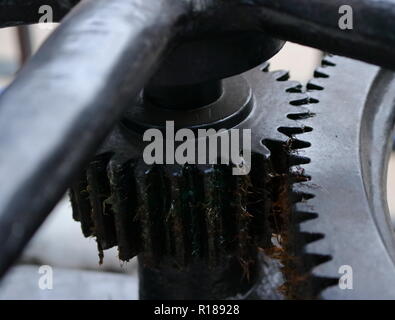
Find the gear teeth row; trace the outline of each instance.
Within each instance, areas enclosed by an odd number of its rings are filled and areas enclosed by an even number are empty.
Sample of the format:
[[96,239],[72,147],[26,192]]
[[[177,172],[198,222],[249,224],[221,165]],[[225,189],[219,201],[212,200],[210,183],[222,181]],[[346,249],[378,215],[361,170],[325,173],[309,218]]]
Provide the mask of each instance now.
[[211,268],[221,264],[227,255],[235,255],[246,268],[255,262],[250,260],[257,248],[267,246],[270,240],[267,224],[265,210],[269,207],[263,197],[267,196],[266,183],[255,170],[266,170],[264,160],[257,155],[254,159],[254,168],[249,176],[232,176],[232,167],[224,165],[198,166],[187,165],[183,166],[147,166],[141,162],[128,161],[120,163],[108,153],[95,158],[89,165],[84,175],[73,186],[70,191],[75,220],[80,221],[84,235],[96,237],[100,251],[118,245],[120,259],[126,261],[141,253],[144,257],[145,263],[154,266],[160,264],[165,257],[171,257],[175,265],[180,268],[186,267],[192,259],[206,259]]
[[[307,85],[307,93],[303,91],[302,86],[298,83],[292,83],[288,81],[289,73],[280,71],[275,73],[277,81],[287,81],[287,86],[285,90],[290,96],[289,108],[286,113],[287,120],[283,121],[283,125],[276,130],[284,136],[276,140],[268,140],[263,143],[271,150],[276,175],[272,182],[274,189],[272,216],[271,220],[275,222],[274,230],[280,237],[283,254],[279,256],[283,266],[282,271],[285,277],[285,284],[282,289],[287,297],[292,299],[317,298],[322,290],[336,283],[337,279],[328,278],[315,276],[313,271],[317,266],[330,260],[331,256],[322,254],[312,254],[308,252],[307,248],[326,236],[320,233],[310,233],[301,231],[300,226],[304,223],[312,221],[320,217],[309,204],[309,200],[314,198],[314,187],[309,182],[311,178],[305,172],[304,165],[310,163],[311,159],[303,155],[305,150],[312,146],[308,140],[308,134],[314,130],[309,120],[315,118],[314,105],[320,102],[308,93],[324,89],[323,83],[329,76],[326,72],[326,68],[336,65],[327,58],[323,58],[322,67],[317,69],[314,74],[314,80]],[[301,185],[309,186],[300,190]]]
[[[312,110],[297,117],[294,119],[306,124],[307,132],[293,134],[301,134],[291,142],[290,154],[300,158],[301,162],[291,164],[290,172],[293,177],[299,177],[300,182],[296,178],[292,186],[292,191],[294,195],[294,210],[293,214],[297,228],[294,232],[294,242],[298,244],[294,249],[296,255],[300,256],[303,263],[299,265],[300,273],[308,275],[306,283],[300,287],[296,295],[305,294],[307,288],[310,292],[311,296],[307,298],[319,298],[322,291],[329,287],[338,283],[338,279],[319,276],[315,274],[315,269],[319,266],[331,260],[331,256],[320,251],[311,250],[316,244],[324,239],[325,235],[321,233],[305,232],[303,226],[306,223],[314,223],[314,219],[319,219],[319,215],[309,201],[315,198],[314,190],[319,187],[309,182],[312,178],[308,176],[304,165],[310,163],[311,159],[303,157],[303,149],[311,147],[308,141],[310,131],[311,133],[314,129],[313,120],[316,115],[314,112],[314,104],[319,102],[318,100],[310,97],[306,107]],[[335,66],[328,56],[323,58],[321,66],[314,73],[314,79],[307,84],[307,92],[314,95],[314,92],[325,90],[325,81],[331,76],[327,69]],[[300,140],[302,138],[307,140]]]

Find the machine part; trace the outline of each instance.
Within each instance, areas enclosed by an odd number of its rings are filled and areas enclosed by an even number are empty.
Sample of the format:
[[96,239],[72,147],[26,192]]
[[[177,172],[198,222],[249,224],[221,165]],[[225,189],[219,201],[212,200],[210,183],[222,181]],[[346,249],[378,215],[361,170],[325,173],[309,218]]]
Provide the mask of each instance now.
[[[227,30],[221,31],[224,27],[217,29],[213,28],[209,30],[198,30],[192,29],[192,35],[184,34],[178,39],[178,43],[164,60],[155,74],[150,81],[150,85],[169,87],[193,84],[221,79],[242,73],[253,68],[274,56],[283,46],[285,42],[281,40],[273,38],[261,31],[251,31]],[[227,25],[223,18],[224,25]],[[226,16],[222,12],[221,16]]]
[[[302,245],[297,248],[303,257],[304,270],[309,272],[314,280],[323,279],[328,283],[332,281],[333,285],[322,292],[321,297],[325,299],[391,299],[395,297],[394,235],[388,212],[386,197],[386,186],[388,159],[391,146],[391,139],[395,121],[395,79],[393,73],[367,64],[340,57],[327,57],[323,62],[322,67],[315,72],[315,78],[308,86],[311,95],[319,103],[306,107],[307,111],[304,116],[296,117],[299,124],[314,129],[297,136],[310,145],[296,154],[309,160],[304,164],[292,167],[292,172],[305,177],[305,181],[293,184],[293,191],[301,201],[295,207],[295,219],[298,215],[316,217],[300,224],[298,233],[310,241],[301,241],[297,236],[293,242]],[[337,280],[341,275],[344,266],[353,268],[353,290],[341,290]],[[315,291],[321,290],[320,281],[315,281]]]
[[[177,36],[211,32],[223,24],[230,35],[233,31],[264,31],[271,35],[371,62],[394,69],[394,55],[393,18],[395,11],[393,0],[369,1],[349,0],[358,21],[350,32],[338,28],[338,9],[343,3],[338,0],[264,0],[168,1],[112,0],[88,0],[81,3],[21,73],[19,77],[0,99],[0,147],[8,152],[0,158],[0,173],[3,188],[0,199],[0,276],[15,259],[34,232],[43,221],[72,178],[121,116],[126,107],[148,82],[159,59],[164,57],[167,49],[175,46]],[[319,290],[335,281],[335,266],[346,253],[357,256],[350,248],[343,249],[346,238],[342,223],[343,215],[335,221],[333,230],[343,230],[340,243],[328,225],[333,222],[332,215],[321,214],[320,218],[301,224],[301,236],[305,242],[314,241],[301,249],[295,248],[316,264],[327,261],[335,251],[334,261],[312,269],[313,281],[317,280]],[[357,191],[372,201],[371,211],[377,213],[381,200],[366,182],[375,182],[375,177],[382,177],[382,158],[362,159],[363,151],[359,148],[359,157],[347,168],[356,180],[358,173],[363,174],[365,184],[355,191],[350,192],[354,202],[346,201],[343,194],[338,203],[357,207],[363,204],[356,195]],[[42,1],[0,1],[0,27],[38,22],[36,11],[31,8]],[[382,113],[372,114],[356,119],[354,125],[361,119],[360,136],[354,132],[351,138],[343,133],[344,143],[336,147],[333,152],[343,151],[346,155],[364,138],[371,142],[384,135],[377,130],[390,127],[380,123]],[[277,156],[274,178],[279,182],[274,202],[275,212],[290,212],[291,203],[287,194],[292,181],[286,169],[292,162],[293,157]],[[347,221],[359,227],[359,239],[376,233],[367,222],[375,222],[382,239],[381,246],[392,246],[380,215],[367,212],[365,207],[358,214],[354,213]],[[305,148],[310,144],[290,138],[288,143],[266,142],[274,156],[288,153],[288,148]],[[377,89],[369,90],[367,85],[361,89],[372,105],[380,105],[381,86],[390,75],[382,71],[376,79]],[[295,189],[298,201],[297,210],[308,210],[305,203],[309,198],[312,203],[323,197],[318,190],[316,196]],[[392,262],[388,253],[381,258],[379,283],[387,288],[390,283],[384,275]],[[289,120],[306,120],[307,124],[317,118],[308,110],[301,114],[290,113]],[[287,244],[302,243],[281,231],[293,229],[282,227],[278,234],[280,242]],[[366,273],[362,282],[371,294],[378,293],[391,295],[391,288],[384,293],[368,283]],[[280,131],[291,136],[312,127],[293,128],[285,125]],[[314,145],[310,150],[312,155],[319,154],[315,146],[323,141],[323,136],[317,137],[313,130]],[[309,178],[300,170],[296,178],[305,182],[294,185],[302,190]],[[322,127],[328,129],[327,125],[340,119],[329,118],[337,113],[328,111],[328,117]],[[53,5],[66,4],[61,16],[74,2],[59,0]],[[288,275],[288,283],[298,282],[298,276]],[[344,190],[350,181],[343,181],[345,173],[338,180],[343,182]],[[366,262],[358,264],[363,271],[368,269]],[[357,214],[362,215],[365,222],[355,221]],[[318,172],[312,159],[311,171]],[[282,224],[287,224],[287,217],[280,217]],[[320,85],[310,85],[310,89],[319,89]],[[107,204],[96,202],[97,209]],[[321,221],[329,223],[320,230]],[[379,175],[374,175],[371,171],[380,169]],[[317,215],[309,211],[306,216],[313,217]],[[333,183],[327,187],[338,187],[339,183]],[[352,99],[348,91],[343,96]],[[331,287],[325,294],[337,290]],[[316,180],[325,180],[318,174]],[[332,236],[317,241],[328,234]],[[387,90],[381,96],[389,96]],[[373,130],[369,125],[373,118]],[[359,99],[354,91],[352,97]],[[275,98],[267,96],[268,102]],[[368,144],[371,148],[379,144]],[[286,261],[283,253],[281,260]],[[372,79],[370,85],[376,85]]]
[[[210,298],[228,298],[242,294],[252,297],[268,298],[279,297],[278,281],[272,284],[266,274],[270,272],[281,274],[281,259],[269,257],[273,247],[271,241],[272,235],[287,233],[285,220],[289,220],[290,206],[283,208],[278,204],[289,202],[288,167],[282,169],[282,163],[300,164],[305,160],[297,156],[288,157],[281,148],[286,145],[290,148],[299,148],[297,139],[290,144],[289,137],[280,131],[292,130],[307,131],[307,127],[299,127],[295,120],[286,118],[286,114],[303,115],[306,109],[297,106],[310,102],[298,83],[287,81],[289,75],[285,72],[267,72],[267,65],[225,81],[223,99],[204,108],[189,111],[159,108],[161,112],[154,112],[137,107],[131,108],[133,115],[125,113],[125,119],[133,119],[141,124],[126,127],[122,124],[110,135],[97,156],[71,190],[74,218],[80,222],[85,236],[96,236],[100,252],[118,244],[120,260],[127,260],[139,254],[141,276],[148,278],[141,280],[141,298],[189,298],[193,297]],[[231,166],[219,165],[162,165],[146,166],[142,160],[143,149],[147,144],[142,141],[142,128],[163,127],[165,119],[174,119],[176,128],[185,128],[188,121],[191,128],[244,128],[252,130],[252,150],[254,155],[251,173],[247,176],[232,176]],[[210,286],[217,289],[208,291],[194,281],[199,270],[201,275]],[[205,118],[205,110],[212,107],[219,115]],[[241,114],[244,109],[244,116],[232,118],[232,114]],[[199,123],[194,122],[190,119],[200,119]],[[280,146],[280,150],[273,147]]]
[[[159,99],[162,101],[166,100],[170,103],[165,106],[160,102],[155,104],[156,101],[146,94],[141,95],[137,103],[126,111],[122,119],[122,124],[132,132],[136,131],[143,132],[150,128],[164,128],[167,120],[173,120],[176,128],[191,128],[196,129],[201,128],[212,128],[216,129],[227,128],[232,128],[247,118],[250,114],[254,105],[252,88],[245,78],[239,76],[221,80],[221,96],[213,102],[199,108],[195,108],[195,103],[191,104],[192,108],[185,104],[193,99],[187,95],[185,100],[181,94],[175,99],[173,92],[164,92],[164,95],[170,99]],[[177,91],[182,90],[181,86]],[[178,99],[182,99],[179,104]],[[173,108],[174,102],[177,104]],[[197,101],[201,100],[198,96]]]
[[[395,48],[394,28],[395,8],[393,0],[370,1],[348,0],[347,5],[352,8],[354,21],[352,30],[342,30],[339,26],[339,8],[345,4],[343,0],[204,0],[185,0],[177,1],[179,5],[183,3],[189,6],[189,16],[181,22],[185,35],[189,37],[195,35],[221,31],[230,34],[236,31],[257,31],[266,33],[268,37],[272,36],[313,47],[336,54],[346,56],[376,64],[391,69],[395,69],[393,57]],[[79,0],[34,0],[29,1],[19,0],[2,0],[0,4],[0,27],[34,23],[38,23],[41,16],[37,12],[40,5],[49,5],[53,8],[54,16],[54,22],[58,22]],[[169,4],[175,0],[168,0]]]

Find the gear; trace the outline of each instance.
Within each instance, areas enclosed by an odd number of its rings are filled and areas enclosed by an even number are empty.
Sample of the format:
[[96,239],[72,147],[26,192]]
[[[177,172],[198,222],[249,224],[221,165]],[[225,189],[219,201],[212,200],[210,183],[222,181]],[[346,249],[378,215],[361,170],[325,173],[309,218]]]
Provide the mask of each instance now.
[[[244,74],[254,94],[254,103],[246,117],[237,118],[240,122],[232,128],[252,128],[254,158],[251,173],[245,177],[232,176],[231,167],[222,165],[202,166],[187,165],[183,166],[147,166],[141,161],[142,145],[137,134],[131,134],[130,123],[126,120],[127,130],[120,125],[111,134],[97,157],[89,165],[84,175],[73,187],[71,193],[75,219],[80,221],[85,236],[96,236],[100,251],[118,245],[120,260],[128,260],[139,254],[145,265],[156,267],[168,260],[180,270],[187,267],[195,260],[203,261],[212,268],[229,263],[228,257],[236,257],[246,274],[257,263],[254,252],[259,251],[261,270],[257,284],[248,297],[282,298],[278,293],[279,285],[285,298],[315,298],[323,292],[323,297],[345,294],[332,285],[339,283],[338,269],[344,265],[353,265],[355,254],[345,259],[344,248],[327,249],[337,245],[344,246],[347,241],[336,241],[344,217],[349,215],[339,209],[339,202],[343,201],[344,208],[353,208],[345,193],[334,198],[328,198],[326,192],[336,176],[346,188],[346,180],[353,177],[341,171],[341,177],[336,172],[342,162],[335,157],[341,148],[347,150],[355,141],[350,139],[349,128],[332,132],[321,123],[320,115],[325,112],[325,123],[334,115],[330,95],[348,84],[356,85],[353,80],[335,72],[338,61],[352,74],[353,68],[361,68],[369,82],[360,86],[365,96],[349,95],[344,104],[350,105],[350,99],[361,108],[353,110],[344,109],[343,113],[349,112],[353,118],[366,116],[364,101],[377,78],[390,85],[390,76],[381,71],[378,78],[378,68],[341,58],[324,58],[321,69],[315,71],[315,79],[308,86],[311,97],[303,93],[299,84],[289,81],[287,72],[267,72],[267,66]],[[354,168],[365,168],[355,156]],[[324,162],[332,171],[328,178],[328,170],[322,168]],[[326,145],[323,152],[322,141],[336,141]],[[328,81],[334,82],[336,87],[325,86]],[[340,215],[336,221],[332,221],[331,215]],[[338,224],[335,234],[331,228]],[[371,219],[377,216],[369,213]],[[359,269],[363,264],[357,263]]]
[[[289,75],[285,71],[268,72],[268,64],[244,74],[253,94],[250,98],[252,104],[247,115],[242,118],[238,117],[239,123],[231,122],[233,128],[247,128],[252,130],[252,170],[248,176],[232,176],[231,166],[217,165],[195,166],[160,165],[146,166],[141,159],[142,149],[141,137],[130,130],[130,123],[126,121],[127,129],[121,123],[108,138],[98,155],[89,165],[86,171],[70,190],[75,219],[81,222],[84,236],[96,236],[100,251],[118,245],[120,260],[128,260],[139,254],[145,265],[155,268],[171,256],[172,263],[180,269],[187,268],[193,260],[202,260],[213,269],[222,264],[231,257],[236,257],[245,275],[256,269],[257,259],[263,260],[260,275],[262,279],[252,295],[279,297],[278,290],[281,280],[269,285],[268,273],[274,274],[277,279],[282,278],[279,257],[273,254],[271,239],[273,235],[285,237],[284,232],[290,208],[288,191],[290,184],[287,172],[289,163],[303,163],[304,159],[298,156],[287,157],[286,150],[300,147],[300,142],[287,136],[290,131],[305,132],[308,127],[298,126],[292,117],[307,112],[301,105],[309,103],[307,95],[301,92],[300,83],[288,81]],[[260,258],[256,258],[257,250]]]
[[[372,297],[384,299],[395,297],[394,256],[394,240],[386,200],[386,171],[390,146],[389,141],[394,124],[395,114],[393,106],[395,99],[395,83],[393,73],[368,64],[340,57],[326,57],[308,87],[310,94],[319,103],[309,106],[305,117],[298,118],[298,122],[305,127],[315,128],[298,136],[306,141],[306,148],[297,153],[309,160],[305,163],[291,168],[291,172],[304,176],[306,181],[294,183],[293,192],[302,200],[295,204],[295,217],[300,216],[314,218],[303,221],[296,232],[306,240],[300,242],[300,237],[292,241],[299,244],[299,255],[303,257],[303,269],[310,274],[315,292],[325,299],[368,299]],[[339,286],[339,277],[347,270],[349,278],[348,288]],[[355,80],[356,75],[364,81]]]

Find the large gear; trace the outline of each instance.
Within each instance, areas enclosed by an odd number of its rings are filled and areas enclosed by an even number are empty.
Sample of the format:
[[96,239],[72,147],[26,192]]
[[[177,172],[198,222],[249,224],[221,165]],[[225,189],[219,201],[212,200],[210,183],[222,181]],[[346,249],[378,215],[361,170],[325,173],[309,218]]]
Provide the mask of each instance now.
[[[322,282],[333,285],[323,290],[320,296],[325,299],[386,299],[395,297],[394,238],[386,198],[386,176],[392,133],[395,121],[395,112],[393,106],[395,99],[395,81],[393,73],[375,66],[345,58],[335,57],[326,57],[321,67],[315,73],[315,77],[308,85],[309,93],[318,103],[308,107],[309,117],[303,117],[298,122],[303,125],[314,129],[298,136],[309,143],[309,147],[298,153],[309,159],[307,163],[292,168],[292,171],[303,174],[307,181],[293,184],[293,192],[300,195],[303,200],[295,205],[295,216],[302,214],[317,218],[300,223],[299,234],[307,235],[312,243],[302,243],[300,250],[306,268],[315,280],[318,291],[322,290]],[[340,288],[338,279],[345,271],[345,267],[352,271],[352,288]],[[356,79],[356,74],[362,80]]]

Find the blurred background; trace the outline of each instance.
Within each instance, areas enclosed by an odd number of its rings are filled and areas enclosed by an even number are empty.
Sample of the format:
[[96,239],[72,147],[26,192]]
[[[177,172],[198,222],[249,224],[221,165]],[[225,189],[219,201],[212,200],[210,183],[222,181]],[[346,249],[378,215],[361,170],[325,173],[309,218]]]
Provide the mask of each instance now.
[[[72,220],[71,206],[66,196],[58,205],[31,242],[18,263],[0,284],[0,299],[138,299],[138,287],[137,266],[135,258],[128,263],[121,263],[117,257],[117,249],[105,250],[104,264],[100,266],[95,239],[85,239],[82,235],[79,224]],[[45,26],[36,26],[0,29],[0,93],[10,83],[17,73],[20,66],[28,57],[36,51],[51,32],[56,29],[56,24],[45,24]],[[314,69],[320,63],[321,53],[317,50],[290,43],[287,43],[283,50],[271,60],[271,70],[283,69],[290,70],[291,80],[297,80],[305,84],[312,77]],[[395,154],[392,154],[389,171],[388,188],[388,197],[390,209],[393,219],[395,215]],[[39,290],[38,282],[41,276],[38,268],[43,265],[50,265],[53,269],[53,290]]]

